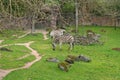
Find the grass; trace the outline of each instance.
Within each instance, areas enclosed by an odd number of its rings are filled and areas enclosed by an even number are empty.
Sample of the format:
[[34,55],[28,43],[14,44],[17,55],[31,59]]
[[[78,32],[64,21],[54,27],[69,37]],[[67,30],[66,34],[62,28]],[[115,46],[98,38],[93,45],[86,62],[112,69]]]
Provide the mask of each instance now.
[[24,66],[24,64],[31,61],[35,59],[35,57],[31,55],[28,57],[24,59],[18,60],[19,58],[25,55],[30,54],[30,50],[23,46],[19,46],[13,45],[11,46],[9,46],[5,47],[9,49],[13,51],[12,52],[2,51],[0,51],[0,68],[2,69],[6,69],[17,68],[23,66]]
[[14,29],[15,30],[5,30],[0,33],[0,38],[7,40],[8,39],[15,39],[19,36],[25,33],[23,31]]
[[42,35],[40,34],[35,34],[31,35],[33,34],[28,34],[27,36],[19,39],[17,38],[11,39],[13,38],[7,39],[3,42],[1,43],[3,44],[0,44],[1,45],[8,44],[21,43],[25,43],[31,41],[40,41],[42,39]]
[[[14,40],[13,42],[12,39],[9,43],[9,41],[7,41],[2,44],[14,43],[21,42],[25,42],[33,40],[36,42],[31,45],[31,47],[36,50],[41,54],[43,54],[46,56],[43,56],[41,60],[37,62],[28,69],[26,69],[14,71],[5,77],[3,80],[13,80],[13,78],[16,80],[120,80],[120,63],[119,65],[120,57],[120,52],[112,50],[112,48],[116,47],[120,47],[120,39],[119,35],[120,33],[120,29],[114,30],[113,28],[109,27],[80,27],[79,30],[79,34],[85,34],[86,30],[92,30],[102,35],[101,37],[101,41],[105,42],[104,45],[102,45],[96,44],[87,46],[75,45],[74,49],[72,51],[68,51],[68,45],[66,45],[62,46],[62,51],[59,50],[59,47],[57,47],[56,51],[53,51],[52,49],[51,42],[50,38],[49,40],[43,40],[41,34],[36,34],[36,36],[30,35],[27,36],[23,38]],[[47,57],[56,57],[60,60],[63,61],[66,57],[66,56],[70,54],[77,55],[82,54],[87,56],[91,58],[92,60],[93,61],[89,63],[79,62],[75,62],[70,69],[69,72],[65,72],[58,69],[57,64],[58,63],[53,63],[47,62],[45,61]],[[106,32],[101,32],[101,28],[102,29],[106,30]],[[72,30],[72,28],[68,28],[68,30]]]

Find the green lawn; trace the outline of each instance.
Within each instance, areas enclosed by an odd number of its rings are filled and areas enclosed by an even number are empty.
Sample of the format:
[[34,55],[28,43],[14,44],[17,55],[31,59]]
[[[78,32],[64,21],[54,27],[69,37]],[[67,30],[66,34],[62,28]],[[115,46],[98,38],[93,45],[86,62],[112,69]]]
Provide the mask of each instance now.
[[32,55],[28,56],[27,58],[21,59],[20,60],[18,59],[25,55],[30,54],[31,51],[25,47],[23,46],[19,46],[13,45],[11,46],[10,46],[5,47],[9,49],[12,50],[12,52],[2,51],[0,51],[0,68],[2,69],[6,69],[17,68],[25,65],[25,63],[29,62],[35,59],[36,58]]
[[[105,42],[104,45],[98,45],[100,44],[86,46],[76,45],[72,51],[68,51],[68,45],[63,45],[62,47],[62,51],[59,50],[59,47],[57,47],[56,51],[54,51],[52,50],[51,41],[50,39],[46,40],[43,40],[41,34],[37,34],[33,36],[34,35],[29,35],[23,38],[19,39],[11,40],[7,40],[1,44],[15,43],[22,42],[34,41],[36,42],[31,45],[31,47],[36,50],[41,54],[45,54],[44,55],[41,60],[37,62],[28,69],[26,69],[14,71],[5,77],[3,80],[14,80],[12,79],[19,80],[120,80],[120,52],[116,51],[113,51],[112,48],[117,47],[119,47],[120,49],[120,28],[116,30],[110,27],[79,27],[79,34],[85,34],[86,30],[92,30],[96,32],[97,33],[101,34],[101,41]],[[47,62],[45,61],[47,57],[56,57],[62,61],[66,58],[67,54],[68,56],[70,54],[77,55],[82,54],[87,56],[91,58],[92,60],[93,61],[89,63],[81,62],[75,62],[70,69],[69,72],[66,72],[59,70],[56,63]],[[101,28],[102,29],[106,30],[106,32],[101,32]],[[5,62],[3,58],[1,61]],[[71,28],[68,28],[68,30],[71,30]],[[20,56],[24,54],[19,55],[18,53],[18,56]],[[14,65],[19,66],[14,63]],[[17,51],[17,48],[14,49]],[[14,56],[13,54],[13,58],[14,60]],[[5,64],[7,63],[4,63],[1,65]],[[11,67],[7,67],[7,64],[6,67],[9,68]],[[21,48],[21,49],[25,50],[22,48]],[[1,66],[0,68],[2,68]],[[29,53],[29,50],[28,51]],[[23,61],[24,63],[24,60]]]

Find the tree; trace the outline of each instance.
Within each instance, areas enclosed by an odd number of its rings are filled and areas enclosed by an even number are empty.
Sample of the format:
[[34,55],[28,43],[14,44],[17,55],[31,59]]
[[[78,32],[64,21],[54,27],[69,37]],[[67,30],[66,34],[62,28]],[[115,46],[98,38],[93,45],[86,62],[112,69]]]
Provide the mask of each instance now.
[[106,14],[113,16],[112,17],[112,19],[114,23],[115,29],[116,31],[116,27],[117,17],[119,17],[120,15],[120,0],[112,0],[108,2],[107,1],[109,0],[106,0],[105,4],[106,2],[106,7],[105,5],[106,9],[106,12],[105,10]]

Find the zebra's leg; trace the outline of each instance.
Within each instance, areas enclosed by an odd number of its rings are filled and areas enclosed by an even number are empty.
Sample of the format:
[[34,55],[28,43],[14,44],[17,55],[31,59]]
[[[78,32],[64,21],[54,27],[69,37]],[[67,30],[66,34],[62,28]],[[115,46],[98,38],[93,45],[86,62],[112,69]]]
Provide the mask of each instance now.
[[72,46],[74,50],[74,45],[76,44],[72,43]]
[[73,44],[74,43],[70,43],[70,45],[69,49],[72,50]]
[[52,43],[53,50],[55,50],[56,46],[56,44],[54,43]]
[[62,42],[59,43],[60,51],[62,48]]

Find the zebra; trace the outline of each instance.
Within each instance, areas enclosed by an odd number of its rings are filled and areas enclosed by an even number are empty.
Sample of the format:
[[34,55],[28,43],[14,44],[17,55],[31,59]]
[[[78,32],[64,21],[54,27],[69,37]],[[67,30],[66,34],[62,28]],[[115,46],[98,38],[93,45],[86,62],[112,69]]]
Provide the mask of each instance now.
[[74,45],[74,37],[72,35],[68,34],[64,34],[60,36],[54,36],[52,43],[53,50],[55,50],[56,46],[56,44],[59,44],[60,50],[63,43],[67,43],[71,46],[69,48],[71,51]]
[[63,35],[64,32],[67,32],[63,29],[58,29],[56,30],[52,30],[50,33],[50,37],[53,38],[56,36],[60,36]]

